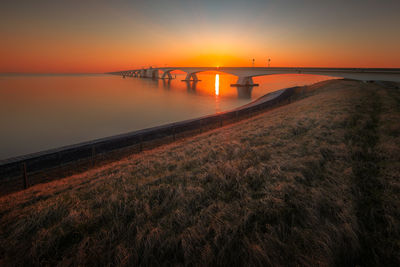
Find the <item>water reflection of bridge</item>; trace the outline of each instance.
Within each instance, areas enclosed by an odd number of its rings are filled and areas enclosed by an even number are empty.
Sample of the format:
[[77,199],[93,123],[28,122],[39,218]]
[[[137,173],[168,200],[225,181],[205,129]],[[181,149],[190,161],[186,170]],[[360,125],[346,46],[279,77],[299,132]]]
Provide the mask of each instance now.
[[[237,92],[237,97],[240,99],[251,99],[251,96],[253,88],[252,86],[232,86],[230,87],[235,87]],[[191,94],[195,94],[197,93],[197,89],[198,81],[185,81],[186,85],[186,91]],[[163,80],[163,86],[164,88],[169,90],[171,88],[171,84],[170,80]]]
[[252,93],[253,87],[242,87],[244,86],[240,87],[236,86],[237,91],[237,95],[239,99],[251,99],[251,95]]

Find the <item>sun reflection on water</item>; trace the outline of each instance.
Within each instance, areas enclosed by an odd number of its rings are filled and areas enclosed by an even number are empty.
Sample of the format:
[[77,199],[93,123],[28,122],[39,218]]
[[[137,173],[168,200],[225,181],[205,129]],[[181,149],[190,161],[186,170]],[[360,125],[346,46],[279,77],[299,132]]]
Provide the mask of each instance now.
[[221,112],[220,104],[219,89],[219,74],[216,74],[215,79],[215,95],[216,111],[217,113]]
[[219,74],[216,74],[215,79],[215,95],[218,96],[219,96]]

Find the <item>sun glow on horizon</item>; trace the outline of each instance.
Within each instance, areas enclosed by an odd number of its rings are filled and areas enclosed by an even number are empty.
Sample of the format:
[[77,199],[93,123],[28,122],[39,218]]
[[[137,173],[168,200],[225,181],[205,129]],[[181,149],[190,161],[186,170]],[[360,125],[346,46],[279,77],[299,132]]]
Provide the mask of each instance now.
[[361,5],[354,1],[301,1],[297,0],[277,1],[229,1],[229,4],[219,1],[170,1],[154,0],[152,5],[146,1],[100,0],[101,4],[94,5],[89,1],[57,1],[3,0],[0,12],[2,41],[0,45],[0,73],[100,73],[140,68],[148,65],[199,67],[217,66],[222,67],[251,67],[255,58],[255,67],[266,67],[270,57],[273,67],[400,68],[400,56],[398,52],[400,37],[398,33],[400,1],[390,0],[384,5],[374,1]]

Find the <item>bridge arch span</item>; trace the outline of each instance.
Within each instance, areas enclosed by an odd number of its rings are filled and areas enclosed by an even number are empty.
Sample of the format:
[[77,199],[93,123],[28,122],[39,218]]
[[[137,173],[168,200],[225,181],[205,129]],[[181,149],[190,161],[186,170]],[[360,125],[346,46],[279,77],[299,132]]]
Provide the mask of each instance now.
[[176,68],[160,68],[160,70],[164,71],[163,75],[162,76],[163,79],[172,79],[171,72],[176,70],[181,71],[186,73],[186,78],[181,81],[186,81],[188,82],[193,81],[195,82],[200,81],[197,76],[198,73],[206,72],[210,71],[214,71],[231,75],[239,77],[238,78],[237,83],[234,85],[245,86],[256,86],[258,85],[253,83],[252,75],[241,75],[233,71],[225,69],[223,69],[215,67],[206,68],[202,67],[196,68],[188,68],[184,67],[180,68],[178,67]]

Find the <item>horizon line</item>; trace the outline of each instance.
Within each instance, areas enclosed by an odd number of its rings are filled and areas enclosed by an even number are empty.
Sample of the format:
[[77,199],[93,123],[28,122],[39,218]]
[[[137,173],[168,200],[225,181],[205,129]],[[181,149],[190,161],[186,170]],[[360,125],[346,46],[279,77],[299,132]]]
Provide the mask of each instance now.
[[114,72],[122,71],[127,70],[133,70],[148,69],[151,67],[154,69],[163,68],[185,68],[189,67],[198,68],[241,68],[239,67],[246,68],[318,68],[322,69],[326,68],[335,69],[387,69],[400,70],[400,66],[396,67],[329,67],[313,66],[309,67],[299,66],[269,66],[271,67],[263,66],[253,66],[255,67],[249,66],[154,66],[153,66],[134,68],[121,69],[112,71],[102,72],[24,72],[26,71],[18,72],[13,71],[9,72],[0,72],[0,75],[73,75],[96,74],[108,74]]

